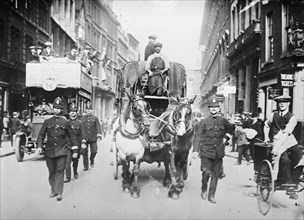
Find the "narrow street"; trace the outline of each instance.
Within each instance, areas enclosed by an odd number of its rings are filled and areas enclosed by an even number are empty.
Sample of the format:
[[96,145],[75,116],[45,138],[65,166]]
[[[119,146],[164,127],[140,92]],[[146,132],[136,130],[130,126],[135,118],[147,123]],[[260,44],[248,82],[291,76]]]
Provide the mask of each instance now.
[[253,164],[248,166],[244,163],[240,166],[236,166],[236,153],[231,153],[228,147],[227,152],[230,156],[225,157],[224,161],[226,177],[219,181],[216,195],[217,203],[215,204],[202,200],[200,196],[201,176],[199,170],[199,160],[192,161],[188,178],[183,192],[178,200],[172,200],[167,197],[167,189],[162,186],[162,180],[164,172],[163,164],[159,169],[157,163],[150,164],[142,163],[139,181],[141,191],[140,198],[134,200],[129,194],[122,191],[120,172],[117,181],[113,176],[113,166],[110,166],[111,157],[110,148],[110,135],[101,141],[95,167],[87,172],[82,171],[83,167],[81,159],[79,169],[79,177],[76,181],[73,177],[71,182],[65,185],[63,197],[63,201],[59,202],[54,199],[47,198],[50,192],[47,170],[44,159],[35,155],[26,155],[24,162],[18,163],[14,155],[0,158],[1,166],[1,214],[0,219],[303,219],[304,196],[300,195],[298,200],[290,200],[282,191],[274,192],[274,200],[272,208],[266,216],[261,215],[258,211],[255,193],[255,183],[251,180],[253,172]]

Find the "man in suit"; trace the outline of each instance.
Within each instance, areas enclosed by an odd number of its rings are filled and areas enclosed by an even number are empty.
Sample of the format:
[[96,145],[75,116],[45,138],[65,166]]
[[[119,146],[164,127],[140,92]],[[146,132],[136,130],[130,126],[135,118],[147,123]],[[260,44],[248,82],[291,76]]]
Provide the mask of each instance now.
[[83,122],[84,128],[84,137],[82,143],[85,144],[85,149],[83,146],[82,148],[84,171],[88,171],[88,146],[90,146],[90,153],[91,151],[90,158],[90,166],[93,168],[95,164],[94,161],[95,157],[97,153],[97,140],[101,140],[102,139],[101,128],[100,123],[98,118],[92,114],[93,111],[92,106],[90,102],[88,102],[86,106],[86,115],[83,116],[81,120]]
[[155,50],[154,47],[155,42],[157,38],[157,36],[153,35],[151,35],[148,37],[149,41],[146,47],[145,48],[144,60],[146,61],[150,55],[154,54]]
[[36,153],[39,154],[41,153],[46,134],[47,136],[47,142],[45,146],[45,154],[46,162],[49,172],[49,181],[51,188],[51,193],[49,197],[52,198],[57,196],[57,201],[61,201],[62,199],[64,180],[64,172],[66,161],[67,153],[70,141],[75,154],[77,154],[76,150],[78,149],[77,143],[75,137],[68,121],[65,117],[61,116],[62,111],[63,107],[63,103],[61,98],[57,97],[54,101],[53,107],[54,109],[54,116],[50,118],[45,120],[39,132],[37,140],[37,148]]

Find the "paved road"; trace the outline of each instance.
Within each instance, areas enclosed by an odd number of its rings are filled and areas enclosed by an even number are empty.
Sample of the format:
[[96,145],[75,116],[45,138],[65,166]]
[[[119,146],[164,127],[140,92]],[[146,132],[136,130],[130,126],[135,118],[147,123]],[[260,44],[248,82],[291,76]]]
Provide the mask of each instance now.
[[[164,166],[159,167],[157,163],[150,164],[142,163],[139,183],[141,190],[140,198],[136,199],[131,198],[130,194],[122,192],[120,172],[118,180],[113,179],[113,167],[109,165],[111,160],[110,145],[110,137],[99,143],[99,151],[97,155],[95,168],[86,172],[82,171],[82,159],[79,168],[79,178],[65,185],[63,197],[63,201],[59,202],[54,199],[47,198],[50,192],[46,165],[43,158],[35,155],[26,155],[24,162],[18,163],[14,155],[0,158],[1,170],[0,184],[1,206],[0,219],[303,219],[304,196],[300,197],[297,201],[291,200],[282,192],[275,192],[273,206],[267,216],[263,216],[258,212],[255,194],[255,183],[249,180],[252,176],[253,164],[248,166],[244,164],[240,166],[235,165],[236,159],[232,157],[225,157],[224,162],[227,177],[219,181],[218,188],[216,195],[217,204],[202,200],[200,196],[201,176],[199,169],[199,160],[193,161],[185,187],[179,200],[172,200],[167,197],[167,189],[162,186],[162,180],[164,173]],[[295,206],[296,201],[300,206]]]

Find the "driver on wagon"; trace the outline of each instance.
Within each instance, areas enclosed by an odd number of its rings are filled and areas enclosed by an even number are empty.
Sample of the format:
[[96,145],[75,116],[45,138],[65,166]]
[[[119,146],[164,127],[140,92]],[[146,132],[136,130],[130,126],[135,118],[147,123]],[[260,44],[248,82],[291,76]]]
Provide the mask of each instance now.
[[[167,72],[169,69],[169,60],[167,56],[162,53],[161,54],[162,45],[159,41],[154,44],[155,53],[149,56],[146,63],[146,70],[149,74],[149,92],[151,95],[157,91],[157,96],[161,96],[164,91],[167,87],[167,76],[164,75],[165,73],[168,74]],[[158,72],[161,76],[162,77],[157,77],[153,74],[157,74]],[[160,90],[162,89],[163,91]]]

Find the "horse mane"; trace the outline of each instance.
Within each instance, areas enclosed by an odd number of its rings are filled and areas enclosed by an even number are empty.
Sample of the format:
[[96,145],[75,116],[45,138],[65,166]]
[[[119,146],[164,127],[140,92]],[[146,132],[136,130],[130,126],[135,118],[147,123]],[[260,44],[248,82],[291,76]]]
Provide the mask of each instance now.
[[130,100],[125,108],[125,110],[124,110],[122,118],[123,118],[123,119],[125,123],[130,115],[131,104],[131,100]]

